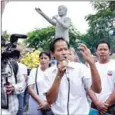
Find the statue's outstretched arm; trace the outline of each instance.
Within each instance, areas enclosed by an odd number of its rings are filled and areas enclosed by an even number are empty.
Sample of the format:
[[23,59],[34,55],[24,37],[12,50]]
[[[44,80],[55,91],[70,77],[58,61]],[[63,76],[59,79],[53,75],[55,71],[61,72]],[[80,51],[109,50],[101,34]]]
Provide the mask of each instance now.
[[68,29],[71,24],[71,22],[70,18],[66,17],[64,20],[60,20],[55,16],[52,18],[55,19],[57,23],[58,23],[62,26],[64,27],[62,28]]
[[44,13],[42,11],[40,8],[35,8],[36,11],[42,16],[50,23],[55,26],[56,26],[56,22],[54,21],[50,18]]

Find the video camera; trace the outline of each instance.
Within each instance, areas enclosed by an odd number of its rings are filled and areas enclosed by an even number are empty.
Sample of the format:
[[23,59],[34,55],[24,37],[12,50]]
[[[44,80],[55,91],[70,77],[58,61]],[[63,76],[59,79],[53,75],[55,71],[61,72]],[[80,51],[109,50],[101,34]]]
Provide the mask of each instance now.
[[9,62],[8,61],[11,57],[12,50],[13,52],[17,47],[18,38],[19,39],[26,39],[27,37],[27,35],[19,34],[12,34],[10,37],[10,43],[7,43],[6,45],[5,40],[2,35],[1,40],[1,46],[5,47],[4,48],[3,50],[2,48],[1,61],[1,69],[4,69],[5,66],[3,65],[5,65]]
[[[1,37],[1,41],[2,41],[1,45],[5,47],[4,50],[1,51],[3,51],[2,54],[3,56],[4,54],[4,59],[8,59],[10,57],[10,53],[17,48],[17,43],[19,38],[22,39],[28,38],[27,37],[27,35],[19,34],[12,34],[10,37],[10,43],[8,43],[6,44],[4,39],[5,38]],[[3,58],[2,57],[2,59],[3,59]]]

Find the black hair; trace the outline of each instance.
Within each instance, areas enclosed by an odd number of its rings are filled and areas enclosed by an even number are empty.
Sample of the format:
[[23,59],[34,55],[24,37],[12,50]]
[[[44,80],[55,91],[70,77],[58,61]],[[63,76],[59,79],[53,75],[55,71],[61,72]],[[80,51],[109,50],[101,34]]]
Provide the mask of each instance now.
[[101,40],[97,43],[96,48],[97,49],[99,45],[105,43],[103,44],[107,44],[107,45],[110,51],[110,48],[111,50],[110,43],[106,40]]
[[65,41],[69,49],[69,46],[70,48],[69,44],[64,38],[60,37],[55,39],[50,43],[50,50],[53,54],[55,50],[55,46],[56,42],[61,41]]
[[48,51],[43,51],[39,54],[39,58],[44,54],[50,58],[48,59],[51,59],[51,55],[50,54]]
[[15,50],[13,51],[12,51],[10,55],[12,55],[9,57],[13,58],[15,58],[19,59],[20,55],[21,55],[19,50]]

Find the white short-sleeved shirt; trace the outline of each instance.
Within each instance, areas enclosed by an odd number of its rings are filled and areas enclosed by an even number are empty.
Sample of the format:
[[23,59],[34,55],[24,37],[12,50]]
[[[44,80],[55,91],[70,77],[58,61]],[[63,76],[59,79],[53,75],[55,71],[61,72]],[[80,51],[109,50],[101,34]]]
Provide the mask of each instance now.
[[19,67],[19,71],[20,71],[22,75],[27,74],[27,66],[21,63],[18,63]]
[[27,75],[27,66],[21,63],[18,63],[19,69],[18,67],[18,71],[20,74],[24,79],[23,80],[25,88],[26,90],[27,85],[27,81],[25,81],[25,76],[23,75]]
[[[67,76],[70,80],[70,91],[69,106],[69,110],[71,115],[74,114],[82,114],[87,115],[89,112],[90,107],[89,106],[86,95],[86,92],[84,87],[89,88],[91,87],[91,76],[88,69],[85,65],[81,64],[82,63],[69,62],[68,65],[67,69],[63,77],[62,77],[60,85],[57,99],[55,103],[53,103],[51,107],[54,114],[67,114],[67,107],[68,89],[68,85]],[[44,93],[48,91],[51,87],[56,77],[57,73],[57,67],[56,65],[46,70],[44,77]]]
[[[39,95],[39,96],[42,100],[46,100],[45,94],[44,96],[43,93],[42,93],[44,89],[43,88],[43,84],[44,80],[43,82],[44,78],[43,80],[44,73],[45,72],[41,70],[39,66],[37,74],[37,81],[36,81],[38,89]],[[38,114],[41,115],[41,112],[40,114],[38,110],[39,106],[39,105],[31,95],[29,98],[29,102],[28,115],[33,115],[31,114],[36,115]],[[34,85],[34,91],[37,92],[35,83],[36,69],[35,67],[34,69],[32,69],[28,78],[28,86],[31,85],[35,84]]]
[[[43,93],[44,88],[43,90],[43,84],[44,80],[43,82],[44,78],[43,80],[44,72],[44,70],[43,72],[39,66],[37,74],[37,84],[39,95],[40,96],[43,98],[45,98],[45,95],[44,97]],[[35,81],[36,69],[35,67],[34,69],[32,69],[28,78],[28,86],[31,85],[35,84],[34,85],[34,90],[36,91]]]
[[96,66],[100,75],[101,78],[102,90],[100,94],[96,94],[99,100],[103,102],[105,102],[107,100],[114,89],[115,87],[114,88],[115,84],[115,60],[110,60],[109,62],[105,64],[101,64],[98,62],[96,62]]

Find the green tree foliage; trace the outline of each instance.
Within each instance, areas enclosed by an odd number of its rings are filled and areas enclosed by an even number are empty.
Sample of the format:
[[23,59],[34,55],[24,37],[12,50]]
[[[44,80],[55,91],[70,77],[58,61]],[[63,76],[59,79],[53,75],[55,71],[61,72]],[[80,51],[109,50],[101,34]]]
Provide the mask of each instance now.
[[86,35],[82,35],[81,38],[87,43],[90,48],[93,53],[95,51],[94,47],[97,42],[102,39],[105,39],[109,41],[113,49],[115,48],[114,42],[115,40],[109,33],[109,31],[114,30],[113,22],[115,19],[115,1],[102,2],[98,2],[94,1],[96,2],[92,2],[92,4],[94,8],[95,9],[97,10],[96,14],[92,15],[91,14],[87,16],[86,17],[86,21],[88,21],[89,27],[89,29]]
[[9,41],[10,34],[7,33],[7,31],[4,31],[2,35],[6,42]]
[[[51,27],[53,26],[49,27],[48,27],[40,29],[36,29],[33,31],[29,33],[28,34],[28,38],[25,42],[27,46],[33,48],[37,49],[42,48],[43,50],[47,50],[49,49],[49,45],[52,40],[56,38],[54,38],[55,34],[55,27]],[[72,26],[74,25],[71,25],[69,33],[70,37],[70,45],[76,49],[77,48],[75,40],[76,42],[76,39],[79,39],[79,32]]]
[[46,27],[48,28],[37,29],[29,33],[28,34],[28,39],[24,42],[28,45],[26,46],[37,49],[41,48],[46,49],[48,49],[48,44],[52,41],[50,40],[54,39],[54,31],[55,31],[54,27]]

